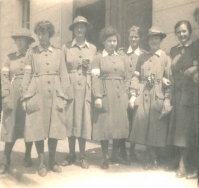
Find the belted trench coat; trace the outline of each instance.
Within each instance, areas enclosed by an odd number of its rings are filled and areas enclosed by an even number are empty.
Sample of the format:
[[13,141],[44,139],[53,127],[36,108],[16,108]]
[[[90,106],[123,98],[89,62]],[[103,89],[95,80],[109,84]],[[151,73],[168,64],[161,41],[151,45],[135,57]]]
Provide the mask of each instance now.
[[66,131],[65,118],[65,109],[64,100],[68,99],[67,89],[68,89],[70,84],[68,75],[61,50],[51,46],[46,51],[39,45],[27,51],[26,59],[25,74],[23,79],[22,88],[23,93],[22,96],[22,100],[26,102],[26,113],[25,136],[25,141],[36,141],[43,140],[46,138],[65,139],[67,135]]

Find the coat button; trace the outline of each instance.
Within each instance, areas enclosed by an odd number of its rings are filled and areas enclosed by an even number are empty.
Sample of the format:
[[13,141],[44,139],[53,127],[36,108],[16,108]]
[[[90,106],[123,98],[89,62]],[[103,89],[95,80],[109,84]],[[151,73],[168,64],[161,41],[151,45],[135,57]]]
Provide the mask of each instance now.
[[19,69],[22,71],[23,71],[23,69]]
[[49,88],[48,92],[50,93],[51,91]]
[[151,62],[152,62],[152,59],[148,60]]
[[112,63],[117,63],[115,61]]
[[147,94],[144,95],[147,96]]
[[132,64],[130,64],[130,67],[132,67]]
[[48,65],[49,65],[49,63],[45,63]]
[[50,84],[50,81],[48,81],[48,84]]
[[81,73],[78,73],[79,76],[81,76]]
[[48,56],[48,54],[45,54],[45,56]]
[[133,58],[130,59],[133,60]]
[[23,61],[20,62],[23,63]]
[[114,70],[117,71],[116,67]]
[[120,98],[120,96],[117,97]]
[[151,70],[151,67],[149,67],[148,70]]
[[79,56],[79,58],[82,58],[82,56]]
[[81,85],[81,82],[79,80],[78,84]]
[[49,71],[46,72],[49,73]]

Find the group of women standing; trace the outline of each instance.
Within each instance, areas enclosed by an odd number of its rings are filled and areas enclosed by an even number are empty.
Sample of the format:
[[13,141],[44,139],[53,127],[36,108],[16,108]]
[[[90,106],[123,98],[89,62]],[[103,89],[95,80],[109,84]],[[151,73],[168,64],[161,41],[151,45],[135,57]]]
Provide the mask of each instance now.
[[[28,50],[29,46],[34,40],[27,29],[22,29],[11,37],[15,40],[18,51],[8,55],[2,70],[2,96],[3,112],[1,138],[5,143],[3,162],[1,166],[0,173],[3,174],[7,172],[10,164],[10,155],[16,139],[24,137],[26,148],[24,163],[27,167],[32,165],[31,154],[32,143],[35,142],[39,160],[38,175],[47,176],[44,153],[44,140],[48,137],[49,161],[50,171],[61,172],[60,166],[56,163],[55,154],[58,140],[68,138],[69,154],[61,164],[63,166],[72,165],[76,160],[75,146],[77,138],[79,145],[79,164],[82,168],[89,169],[89,162],[85,155],[86,139],[100,140],[103,157],[101,168],[108,169],[110,162],[127,165],[136,160],[135,149],[135,144],[141,144],[146,145],[145,169],[158,169],[157,148],[169,146],[180,148],[176,155],[177,166],[176,177],[196,178],[197,174],[196,168],[191,174],[186,173],[186,157],[190,146],[197,146],[197,140],[193,140],[198,136],[197,118],[198,106],[197,96],[198,92],[198,42],[192,43],[190,39],[192,31],[189,21],[179,21],[175,26],[175,32],[179,40],[180,44],[172,48],[169,56],[160,48],[161,42],[167,35],[159,28],[154,26],[149,29],[147,37],[150,48],[149,52],[142,50],[139,45],[143,36],[139,27],[133,26],[129,31],[129,48],[118,49],[119,34],[113,27],[105,27],[100,34],[100,40],[104,47],[103,51],[96,53],[96,47],[86,40],[86,31],[91,28],[91,24],[82,16],[78,16],[68,29],[74,32],[75,39],[63,45],[62,50],[58,49],[51,45],[50,40],[54,33],[54,27],[50,21],[41,21],[36,23],[34,31],[40,43]],[[125,144],[126,140],[130,141],[130,162],[128,159]],[[108,155],[109,140],[113,140],[113,146],[111,159]],[[196,21],[199,21],[199,7],[195,12]],[[194,155],[197,160],[198,155],[195,151]]]

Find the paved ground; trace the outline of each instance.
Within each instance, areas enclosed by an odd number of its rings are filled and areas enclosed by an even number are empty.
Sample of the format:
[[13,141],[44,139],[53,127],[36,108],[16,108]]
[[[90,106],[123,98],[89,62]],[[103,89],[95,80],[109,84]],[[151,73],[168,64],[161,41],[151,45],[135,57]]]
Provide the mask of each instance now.
[[[32,167],[28,168],[23,167],[23,157],[24,145],[23,140],[18,140],[14,148],[12,155],[12,164],[9,173],[0,177],[0,188],[7,187],[41,187],[51,188],[67,187],[72,188],[81,187],[81,188],[88,187],[86,188],[94,187],[92,188],[111,187],[126,187],[145,188],[149,187],[158,188],[194,188],[198,186],[196,180],[177,179],[174,172],[165,172],[162,167],[156,171],[144,171],[140,164],[134,164],[130,166],[119,165],[115,165],[111,166],[108,170],[102,170],[99,166],[101,162],[101,151],[100,146],[96,143],[89,142],[87,145],[87,155],[90,160],[90,168],[87,170],[81,169],[78,164],[67,167],[62,167],[62,173],[58,174],[57,173],[49,172],[47,176],[43,178],[38,176],[37,171],[38,163],[36,151],[34,145],[32,152],[33,163],[34,163]],[[68,145],[66,140],[60,141],[59,142],[57,150],[58,151],[57,156],[58,163],[62,162],[68,151]],[[0,158],[2,158],[4,143],[0,141]],[[46,161],[48,161],[48,153],[46,150]]]

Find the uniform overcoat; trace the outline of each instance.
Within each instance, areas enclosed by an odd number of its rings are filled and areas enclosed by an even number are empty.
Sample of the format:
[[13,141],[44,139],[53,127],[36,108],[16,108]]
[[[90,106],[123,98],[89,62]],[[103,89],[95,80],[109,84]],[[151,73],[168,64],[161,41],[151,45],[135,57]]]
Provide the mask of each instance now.
[[106,51],[102,51],[104,52],[97,54],[94,58],[92,65],[92,74],[98,71],[99,75],[92,75],[92,89],[94,97],[94,100],[98,98],[102,98],[102,108],[100,109],[94,108],[93,127],[93,140],[103,140],[116,139],[127,138],[129,133],[129,127],[127,114],[128,100],[128,96],[126,92],[125,83],[127,72],[127,68],[126,63],[123,56],[118,55],[116,52],[112,55],[108,55]]
[[172,48],[171,49],[170,53],[172,60],[172,73],[174,82],[172,91],[173,91],[173,98],[172,102],[174,107],[172,114],[172,120],[170,124],[169,144],[172,144],[176,146],[183,147],[187,147],[194,142],[197,142],[193,136],[195,131],[194,120],[194,110],[193,106],[196,101],[194,101],[194,86],[195,84],[192,77],[189,77],[184,74],[185,70],[193,66],[193,62],[196,58],[196,54],[195,49],[193,44],[188,44],[190,45],[184,46],[178,45]]
[[26,101],[26,113],[25,136],[25,141],[36,141],[43,140],[46,138],[65,139],[67,135],[66,136],[65,117],[65,109],[64,100],[67,100],[68,97],[67,90],[70,84],[68,75],[61,50],[50,45],[46,51],[39,45],[34,47],[27,52],[26,59],[25,74],[23,80],[22,86],[23,94],[23,100]]
[[[135,106],[133,118],[133,127],[129,139],[131,142],[153,146],[162,147],[167,144],[168,124],[169,122],[167,117],[160,119],[159,118],[161,114],[163,108],[164,98],[170,98],[170,88],[164,88],[162,84],[162,78],[164,77],[170,79],[171,74],[170,71],[171,60],[169,56],[162,50],[158,50],[155,54],[149,53],[142,54],[138,59],[135,74],[133,78],[131,83],[132,93],[136,93],[137,97],[135,102]],[[150,84],[148,80],[153,74],[154,84]]]
[[1,74],[2,88],[1,92],[2,94],[3,118],[2,116],[1,140],[7,142],[14,142],[16,139],[25,137],[24,136],[25,114],[25,113],[22,108],[21,97],[20,88],[22,80],[24,73],[24,69],[25,63],[24,61],[25,55],[18,52],[16,52],[8,55],[3,66]]
[[70,87],[69,91],[70,91],[69,101],[66,108],[66,124],[68,136],[72,136],[81,137],[85,139],[91,139],[92,122],[91,97],[91,63],[96,52],[96,48],[93,44],[86,42],[84,44],[81,48],[76,44],[75,39],[71,42],[69,42],[63,46],[62,50],[64,54],[64,57],[66,65],[70,80]]
[[[125,82],[125,84],[129,98],[130,98],[130,91],[129,91],[131,80],[134,75],[134,73],[136,68],[138,57],[142,54],[147,52],[138,47],[137,49],[133,51],[132,47],[130,46],[126,48],[121,48],[118,50],[118,54],[123,55],[126,57],[127,69],[127,76]],[[128,107],[128,111],[129,127],[131,133],[132,126],[133,110],[129,108]]]

